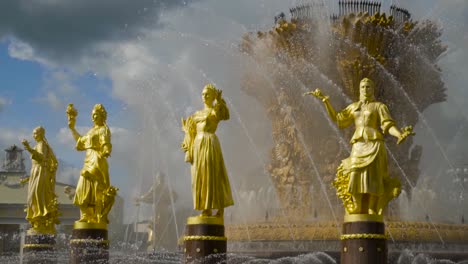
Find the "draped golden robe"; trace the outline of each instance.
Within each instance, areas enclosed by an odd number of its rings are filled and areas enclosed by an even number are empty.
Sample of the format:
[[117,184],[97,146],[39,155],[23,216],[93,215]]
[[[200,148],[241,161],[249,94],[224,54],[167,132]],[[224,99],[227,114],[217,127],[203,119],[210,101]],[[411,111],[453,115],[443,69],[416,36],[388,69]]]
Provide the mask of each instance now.
[[229,119],[229,111],[223,99],[216,103],[213,109],[198,111],[188,118],[193,127],[196,132],[193,142],[187,151],[189,156],[187,160],[192,161],[191,173],[192,177],[192,191],[193,195],[194,209],[198,210],[215,209],[221,209],[230,206],[234,204],[231,192],[230,184],[225,166],[220,144],[215,132],[220,121]]
[[108,163],[103,154],[106,149],[110,153],[112,145],[111,144],[111,133],[106,124],[102,126],[95,126],[89,130],[86,134],[77,140],[76,149],[80,151],[86,150],[83,168],[82,168],[78,182],[74,199],[74,204],[81,206],[93,206],[102,201],[97,201],[95,198],[110,186],[109,178]]
[[32,165],[28,188],[27,209],[26,210],[27,214],[26,219],[31,223],[38,221],[41,222],[46,220],[45,217],[52,214],[57,215],[57,207],[55,191],[55,175],[58,163],[54,154],[50,147],[43,141],[39,141],[31,152]]
[[343,160],[337,171],[337,180],[344,178],[349,179],[347,190],[341,190],[351,194],[362,194],[366,193],[381,196],[384,192],[384,179],[389,177],[388,173],[387,158],[384,142],[383,133],[387,133],[390,128],[396,124],[391,117],[388,109],[385,104],[378,102],[360,102],[353,103],[337,114],[337,122],[339,127],[343,128],[348,126],[354,122],[356,129],[351,140],[352,148],[350,156]]

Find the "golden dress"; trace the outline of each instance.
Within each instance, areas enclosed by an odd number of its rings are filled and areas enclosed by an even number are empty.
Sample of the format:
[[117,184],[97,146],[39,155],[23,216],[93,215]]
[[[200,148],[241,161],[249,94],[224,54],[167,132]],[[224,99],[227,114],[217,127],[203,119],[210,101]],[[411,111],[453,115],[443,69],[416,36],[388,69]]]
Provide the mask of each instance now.
[[74,201],[74,205],[85,206],[93,206],[102,201],[96,201],[97,193],[101,193],[110,187],[108,165],[107,159],[103,155],[105,150],[111,151],[111,132],[107,125],[100,126],[96,125],[87,132],[86,135],[82,136],[77,140],[76,149],[80,151],[86,150],[83,168],[82,168],[76,190]]
[[351,104],[343,110],[337,114],[337,123],[340,128],[346,127],[354,122],[355,126],[355,131],[350,142],[352,146],[351,154],[348,158],[343,160],[337,171],[337,179],[345,177],[349,182],[347,190],[343,190],[350,194],[365,194],[382,195],[384,192],[384,180],[389,177],[388,173],[387,158],[384,141],[383,133],[387,133],[390,128],[396,124],[391,117],[387,106],[383,103],[371,101],[360,101]]
[[55,175],[58,163],[52,149],[43,141],[39,141],[31,152],[32,165],[28,188],[27,213],[26,219],[31,223],[38,221],[45,220],[46,216],[57,213],[57,209],[55,191]]
[[190,158],[188,159],[193,162],[191,167],[192,183],[192,187],[194,206],[195,210],[220,209],[230,206],[234,204],[228,177],[226,170],[219,140],[215,133],[217,126],[220,121],[229,119],[229,111],[224,101],[222,99],[211,109],[206,109],[198,111],[189,117],[196,133],[193,140],[192,147],[188,150]]

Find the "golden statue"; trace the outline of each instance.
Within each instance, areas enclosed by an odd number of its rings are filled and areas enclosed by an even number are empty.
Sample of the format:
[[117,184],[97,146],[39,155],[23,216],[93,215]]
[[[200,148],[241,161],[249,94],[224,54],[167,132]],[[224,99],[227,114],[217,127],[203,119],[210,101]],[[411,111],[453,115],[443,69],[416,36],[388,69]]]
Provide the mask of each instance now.
[[96,104],[93,109],[92,114],[92,120],[94,125],[83,137],[75,130],[75,124],[77,112],[70,103],[67,108],[68,122],[69,127],[76,142],[76,149],[79,151],[86,151],[84,163],[77,186],[73,203],[80,207],[80,218],[77,222],[106,224],[109,222],[107,216],[114,202],[118,189],[110,185],[109,176],[109,171],[107,159],[110,155],[112,150],[111,137],[111,133],[109,128],[106,123],[107,113],[102,104]]
[[27,214],[26,218],[32,226],[30,233],[43,234],[55,234],[55,224],[59,224],[58,215],[58,208],[57,197],[55,193],[55,178],[58,162],[51,147],[49,145],[45,137],[45,130],[41,125],[33,130],[33,137],[37,144],[33,149],[27,140],[21,141],[25,148],[31,155],[32,164],[30,176],[20,181],[23,183],[29,182],[28,187],[27,207],[25,210]]
[[388,174],[387,156],[385,148],[383,134],[388,133],[398,139],[397,144],[401,143],[410,135],[414,135],[411,126],[405,127],[400,131],[391,117],[387,106],[380,102],[376,102],[374,98],[374,90],[375,86],[372,80],[365,78],[360,81],[360,100],[351,104],[337,114],[329,101],[329,96],[324,96],[319,89],[308,93],[322,100],[330,117],[340,128],[344,128],[354,123],[356,129],[351,140],[352,148],[350,157],[344,159],[338,168],[336,177],[333,184],[337,190],[337,194],[343,201],[347,214],[358,214],[381,215],[388,202],[399,195],[401,188],[400,181],[395,178],[390,178]]
[[222,97],[222,91],[217,89],[211,84],[207,84],[202,91],[202,97],[205,107],[186,119],[182,119],[182,128],[185,133],[185,137],[182,144],[182,149],[186,152],[185,161],[191,163],[192,186],[194,209],[198,210],[202,210],[202,217],[212,216],[212,209],[217,209],[216,217],[222,218],[224,214],[224,208],[234,204],[228,177],[224,163],[223,157],[220,144],[215,132],[220,121],[229,119],[229,111]]

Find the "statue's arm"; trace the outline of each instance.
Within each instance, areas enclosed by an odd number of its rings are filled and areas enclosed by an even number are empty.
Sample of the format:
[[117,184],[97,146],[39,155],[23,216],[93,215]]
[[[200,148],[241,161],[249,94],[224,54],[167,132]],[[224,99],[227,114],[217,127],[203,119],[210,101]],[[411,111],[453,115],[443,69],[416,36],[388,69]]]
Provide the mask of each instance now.
[[75,142],[79,142],[78,141],[81,137],[81,136],[77,131],[75,127],[75,124],[76,120],[72,118],[72,119],[69,120],[69,128],[75,141]]
[[399,144],[405,141],[406,138],[411,135],[415,135],[415,133],[413,131],[413,130],[412,126],[407,126],[401,129],[403,130],[401,132],[396,126],[392,126],[389,130],[389,134],[397,138],[398,139],[397,144]]
[[81,138],[81,135],[77,132],[78,131],[74,128],[69,129],[71,130],[72,134],[73,137],[76,142]]
[[222,91],[220,90],[216,90],[216,103],[214,107],[215,113],[217,118],[219,118],[219,120],[227,120],[231,117],[230,116],[229,110],[225,101],[222,97]]
[[54,153],[53,149],[52,149],[49,144],[48,147],[49,156],[48,154],[50,161],[49,159],[49,164],[50,168],[49,168],[53,175],[54,180],[55,182],[55,174],[58,168],[59,163],[58,162],[57,158]]
[[411,135],[415,135],[415,134],[412,130],[412,126],[407,126],[401,129],[401,132],[395,124],[394,120],[390,117],[390,114],[388,109],[386,105],[382,104],[379,110],[379,113],[381,121],[381,127],[385,134],[387,132],[391,135],[398,139],[397,144],[399,144],[403,142],[407,137]]
[[191,116],[186,119],[182,119],[182,129],[185,133],[185,135],[183,141],[181,145],[182,150],[186,153],[185,156],[185,161],[191,163],[193,162],[193,142],[196,135],[196,129],[195,124]]
[[327,95],[323,100],[322,98],[322,100],[324,104],[328,114],[331,119],[335,122],[337,122],[337,115],[335,110],[331,104]]
[[312,95],[317,98],[321,100],[323,102],[327,112],[330,118],[335,122],[337,122],[337,114],[335,110],[331,104],[329,100],[329,96],[325,96],[318,87],[315,91],[304,93],[304,95]]
[[111,133],[109,128],[107,126],[102,128],[101,129],[100,134],[99,136],[101,148],[100,150],[102,157],[106,158],[109,157],[112,151],[111,137]]
[[397,138],[400,138],[402,135],[401,131],[394,125],[395,126],[390,127],[388,131],[389,134]]
[[105,145],[102,148],[102,156],[105,158],[109,157],[111,153],[111,150],[112,148],[110,143]]
[[154,189],[154,184],[148,191],[139,197],[137,198],[137,202],[152,203],[153,203],[154,193],[153,195]]
[[31,159],[35,160],[38,162],[42,162],[47,155],[47,153],[44,153],[47,151],[42,142],[40,143],[38,143],[35,149],[32,148],[28,149],[28,153],[29,151],[31,155]]

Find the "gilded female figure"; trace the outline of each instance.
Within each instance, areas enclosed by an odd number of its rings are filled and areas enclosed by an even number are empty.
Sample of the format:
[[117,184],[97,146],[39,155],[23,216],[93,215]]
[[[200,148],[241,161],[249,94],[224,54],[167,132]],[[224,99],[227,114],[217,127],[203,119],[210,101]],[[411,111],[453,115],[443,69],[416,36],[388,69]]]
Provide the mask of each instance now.
[[322,100],[330,117],[340,128],[344,128],[354,123],[355,131],[351,139],[352,148],[350,157],[343,160],[337,171],[337,175],[333,184],[337,189],[338,196],[344,200],[346,210],[350,214],[374,214],[381,215],[384,207],[388,201],[400,193],[399,180],[389,177],[388,173],[387,156],[385,148],[383,134],[387,133],[397,138],[400,145],[408,136],[413,134],[411,126],[404,128],[402,132],[397,128],[385,104],[375,101],[374,94],[374,84],[372,80],[365,78],[360,81],[360,100],[351,104],[337,114],[329,101],[328,96],[324,96],[319,89],[309,93]]
[[21,141],[25,148],[31,155],[32,164],[30,176],[21,182],[29,182],[28,190],[27,207],[26,211],[27,213],[26,219],[30,222],[33,231],[44,234],[55,234],[55,224],[59,223],[58,217],[57,200],[55,193],[55,177],[58,164],[57,160],[52,149],[49,145],[45,137],[45,130],[41,125],[33,130],[33,137],[37,144],[33,149],[27,140]]
[[116,189],[110,185],[109,176],[109,171],[107,159],[110,155],[112,150],[111,137],[111,133],[109,128],[106,123],[107,113],[102,104],[96,104],[93,109],[91,117],[94,125],[85,135],[81,136],[75,129],[75,123],[76,111],[71,104],[66,111],[69,117],[69,127],[76,142],[76,149],[79,151],[86,151],[83,167],[81,171],[74,198],[74,204],[80,207],[80,216],[79,222],[96,223],[108,223],[107,215],[113,203]]
[[209,84],[204,87],[202,93],[202,97],[205,108],[196,112],[185,120],[182,120],[185,137],[181,147],[186,153],[185,161],[191,163],[192,186],[194,209],[199,210],[203,210],[201,216],[212,216],[212,209],[217,209],[216,217],[223,217],[224,212],[224,208],[234,204],[228,177],[224,162],[220,144],[215,132],[220,121],[229,119],[229,111],[222,96],[222,91],[216,89],[214,85]]

